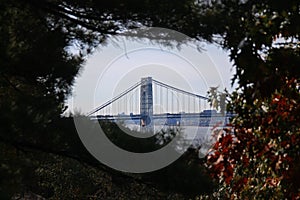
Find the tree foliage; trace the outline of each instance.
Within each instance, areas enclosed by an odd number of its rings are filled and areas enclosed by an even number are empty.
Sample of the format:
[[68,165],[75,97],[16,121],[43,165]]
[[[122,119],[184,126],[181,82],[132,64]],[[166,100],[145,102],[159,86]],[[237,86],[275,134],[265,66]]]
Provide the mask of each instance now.
[[[183,194],[184,197],[193,198],[196,196],[211,192],[213,188],[214,184],[208,175],[207,169],[203,166],[204,159],[198,159],[198,150],[195,148],[189,148],[177,161],[162,169],[144,174],[138,175],[144,180],[154,185],[162,191],[166,191],[176,193]],[[133,131],[125,127],[121,127],[123,125],[110,122],[100,121],[101,127],[108,137],[114,144],[123,149],[132,152],[143,153],[155,151],[169,144],[176,135],[179,138],[176,144],[171,148],[177,149],[180,144],[184,141],[184,137],[180,137],[183,133],[179,127],[170,128],[163,129],[157,132],[152,137],[146,138],[137,138],[124,133],[124,129],[128,129],[125,132]],[[140,132],[136,132],[135,134],[140,134]]]
[[208,158],[208,162],[213,174],[220,181],[220,187],[215,196],[222,198],[238,199],[242,198],[249,199],[261,198],[266,199],[281,199],[285,198],[294,199],[299,198],[299,182],[293,177],[299,177],[299,148],[300,132],[299,115],[300,108],[298,103],[300,99],[299,82],[300,73],[299,66],[300,56],[299,52],[300,8],[298,1],[281,2],[277,1],[213,1],[212,5],[207,8],[207,13],[211,13],[211,19],[218,20],[218,31],[222,36],[221,45],[230,51],[230,56],[236,69],[235,79],[239,86],[238,90],[232,94],[230,109],[238,115],[232,120],[233,127],[224,131],[215,145],[212,153]]
[[209,102],[211,107],[219,111],[224,115],[226,111],[226,104],[228,101],[228,97],[229,95],[227,90],[225,88],[224,92],[222,92],[218,91],[218,87],[210,87],[209,91],[207,92],[208,94],[208,102]]
[[[22,155],[18,161],[18,150],[23,144],[30,143],[34,145],[38,143],[43,148],[45,143],[50,142],[46,138],[51,135],[47,130],[52,122],[58,118],[65,108],[64,101],[69,93],[74,80],[75,75],[77,74],[83,60],[80,56],[70,54],[67,49],[70,44],[70,39],[65,35],[61,26],[51,27],[45,14],[33,11],[30,5],[17,1],[7,1],[3,0],[1,3],[0,24],[1,22],[0,35],[0,46],[1,50],[0,65],[0,132],[1,152],[3,155],[1,162],[0,172],[1,180],[7,180],[1,183],[0,190],[1,194],[11,194],[6,189],[6,185],[15,185],[11,188],[16,190],[29,180],[30,173],[27,173],[33,169],[33,163],[27,158]],[[55,137],[52,132],[51,141],[55,141]]]
[[[176,27],[184,26],[185,20],[181,19],[190,14],[191,2],[173,1],[156,2],[142,1],[109,1],[105,2],[93,1],[86,1],[18,0],[1,0],[0,29],[1,66],[0,73],[0,124],[0,138],[1,158],[0,174],[1,178],[0,187],[1,198],[9,198],[14,194],[29,191],[35,191],[49,198],[70,197],[69,195],[78,198],[92,191],[79,190],[80,184],[74,177],[78,177],[82,182],[89,181],[98,181],[93,178],[82,179],[90,170],[83,170],[81,174],[73,175],[84,168],[75,162],[81,162],[90,166],[98,166],[86,153],[76,137],[76,133],[60,116],[65,109],[64,102],[69,94],[75,77],[78,73],[87,55],[99,44],[105,44],[105,38],[118,33],[122,33],[130,28],[145,26],[163,26],[167,24]],[[73,160],[74,168],[68,165],[69,158]],[[161,4],[160,10],[155,4]],[[70,190],[63,190],[66,186]],[[171,39],[166,36],[166,40]],[[91,184],[92,188],[96,185]]]
[[[167,0],[161,1],[135,0],[89,1],[31,0],[3,0],[0,4],[0,40],[1,55],[0,60],[0,146],[3,159],[0,168],[1,180],[11,180],[1,183],[0,189],[1,195],[14,188],[10,194],[25,188],[29,180],[35,180],[32,171],[43,161],[42,155],[39,161],[31,162],[34,157],[23,152],[32,149],[77,158],[72,153],[76,152],[76,148],[69,149],[68,143],[63,143],[69,138],[53,126],[64,110],[64,101],[69,93],[75,77],[78,73],[86,55],[92,52],[95,46],[105,43],[106,38],[115,34],[125,34],[128,29],[146,26],[156,26],[173,29],[184,33],[194,38],[215,42],[225,49],[229,50],[236,72],[234,79],[240,87],[231,97],[230,110],[238,114],[233,120],[233,129],[225,129],[208,160],[209,164],[220,183],[220,187],[216,195],[220,197],[235,198],[299,198],[299,182],[295,177],[299,176],[299,95],[299,34],[300,30],[299,1],[295,0],[280,1],[260,0],[247,1],[237,0],[195,1]],[[59,150],[54,150],[49,146],[61,145]],[[144,36],[151,37],[144,31]],[[165,35],[166,40],[172,39]]]

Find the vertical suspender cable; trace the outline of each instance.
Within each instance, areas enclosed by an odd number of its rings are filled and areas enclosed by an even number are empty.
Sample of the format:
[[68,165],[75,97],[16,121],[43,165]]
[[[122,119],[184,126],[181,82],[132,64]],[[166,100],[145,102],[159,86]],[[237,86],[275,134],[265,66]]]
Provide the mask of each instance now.
[[167,105],[166,103],[166,111],[168,114],[168,88],[167,88],[166,101]]
[[193,97],[194,109],[193,107],[194,113],[196,113],[196,104],[195,97]]
[[160,85],[160,112],[162,115],[162,102],[163,98],[162,93],[162,88]]

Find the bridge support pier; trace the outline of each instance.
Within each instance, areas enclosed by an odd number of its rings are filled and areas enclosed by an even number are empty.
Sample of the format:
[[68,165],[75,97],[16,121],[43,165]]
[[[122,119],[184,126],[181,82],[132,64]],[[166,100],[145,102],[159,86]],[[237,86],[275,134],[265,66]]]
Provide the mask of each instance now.
[[152,81],[152,77],[141,78],[140,100],[140,111],[141,119],[140,123],[141,131],[144,132],[154,133],[153,112],[153,100]]

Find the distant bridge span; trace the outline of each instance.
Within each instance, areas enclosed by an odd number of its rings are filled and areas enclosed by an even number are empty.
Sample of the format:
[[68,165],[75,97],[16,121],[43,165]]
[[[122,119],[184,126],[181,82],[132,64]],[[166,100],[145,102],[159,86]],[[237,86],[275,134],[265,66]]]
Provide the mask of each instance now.
[[210,108],[207,97],[189,92],[169,85],[159,81],[152,79],[152,77],[146,77],[148,78],[143,78],[138,82],[117,96],[92,110],[87,114],[93,119],[102,120],[119,121],[123,121],[129,124],[131,123],[140,125],[145,131],[153,131],[153,126],[159,124],[173,126],[177,125],[192,126],[210,126],[214,123],[220,120],[227,124],[229,120],[233,115],[227,113],[225,116]]

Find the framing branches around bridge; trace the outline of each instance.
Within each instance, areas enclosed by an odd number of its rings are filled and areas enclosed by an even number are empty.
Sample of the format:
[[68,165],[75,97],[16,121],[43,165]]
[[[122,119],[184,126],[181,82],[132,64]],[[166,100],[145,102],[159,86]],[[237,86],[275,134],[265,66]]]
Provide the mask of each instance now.
[[[76,0],[2,0],[1,5],[0,20],[1,24],[0,35],[1,53],[0,64],[0,145],[3,161],[0,167],[0,198],[7,199],[17,192],[32,190],[45,194],[50,198],[67,198],[67,196],[56,196],[68,191],[64,188],[72,188],[72,198],[86,198],[80,195],[92,192],[80,190],[81,186],[75,179],[66,186],[58,181],[70,176],[70,171],[62,169],[69,166],[56,157],[51,157],[51,162],[42,154],[32,155],[23,144],[29,147],[46,146],[50,141],[61,147],[61,154],[71,146],[64,141],[73,137],[63,134],[58,136],[57,132],[69,128],[62,124],[55,128],[52,126],[61,120],[61,114],[66,109],[64,102],[71,91],[72,85],[86,58],[99,44],[104,45],[106,38],[116,34],[125,34],[127,30],[138,27],[153,26],[172,29],[183,33],[193,38],[213,42],[228,51],[236,72],[234,79],[239,87],[232,95],[228,106],[236,115],[232,122],[232,129],[226,129],[209,156],[207,165],[212,169],[212,176],[218,180],[218,186],[212,198],[229,199],[281,199],[285,198],[294,199],[299,198],[299,170],[300,116],[299,71],[300,55],[299,45],[300,29],[300,4],[298,0],[276,1],[251,1],[237,0],[219,1],[141,0],[84,1]],[[163,34],[166,41],[158,41],[165,45],[170,44],[171,38]],[[44,180],[56,180],[55,184],[43,184]],[[56,173],[64,170],[64,175],[53,176],[53,169]],[[36,173],[42,173],[41,179],[36,179]],[[145,32],[144,37],[151,37]],[[33,183],[41,183],[39,187]],[[105,187],[108,192],[110,187]]]
[[[75,176],[63,170],[62,166],[66,167],[66,162],[62,161],[63,157],[76,160],[79,148],[72,148],[73,145],[79,145],[76,141],[76,135],[72,130],[68,136],[60,130],[69,130],[70,126],[63,122],[61,114],[66,110],[65,101],[70,94],[74,79],[78,74],[83,65],[86,58],[99,44],[105,45],[105,39],[112,35],[122,33],[129,29],[144,26],[158,26],[167,27],[163,24],[172,24],[173,28],[182,26],[178,20],[183,18],[175,13],[189,14],[191,9],[190,2],[175,1],[136,1],[132,0],[126,1],[89,1],[15,0],[2,0],[1,5],[0,20],[1,24],[0,35],[1,40],[0,99],[0,145],[2,162],[0,168],[0,199],[10,199],[14,194],[34,190],[51,198],[70,198],[62,195],[68,193],[64,188],[70,188],[75,198],[83,198],[79,194],[86,194],[90,192],[80,190],[80,184],[62,178]],[[66,173],[58,175],[59,169]],[[88,164],[85,159],[81,159],[83,163]],[[55,185],[49,183],[55,179]],[[166,36],[167,41],[173,39]]]

